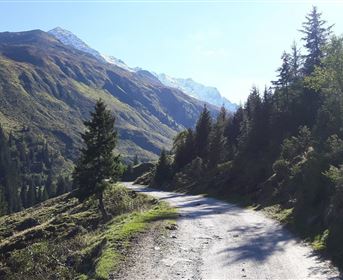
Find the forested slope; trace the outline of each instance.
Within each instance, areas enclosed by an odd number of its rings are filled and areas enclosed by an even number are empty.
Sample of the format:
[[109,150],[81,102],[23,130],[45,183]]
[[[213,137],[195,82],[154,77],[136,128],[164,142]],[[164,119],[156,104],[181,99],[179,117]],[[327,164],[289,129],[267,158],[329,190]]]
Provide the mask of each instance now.
[[[173,137],[181,130],[189,126],[194,126],[197,118],[202,109],[203,103],[176,89],[164,86],[149,72],[139,71],[134,73],[97,59],[91,55],[67,46],[48,33],[38,30],[23,32],[5,32],[0,34],[0,171],[0,215],[20,210],[70,190],[69,176],[74,162],[78,156],[81,145],[81,134],[85,129],[83,121],[88,118],[96,100],[102,99],[116,117],[116,127],[120,138],[116,151],[121,154],[121,160],[127,162],[132,161],[136,156],[141,161],[155,160],[162,147],[171,147]],[[212,113],[216,114],[218,108],[210,106]]]
[[199,119],[195,130],[190,129],[180,133],[176,139],[170,156],[167,152],[162,153],[151,184],[155,186],[164,186],[202,193],[206,192],[224,198],[233,199],[239,197],[273,212],[275,217],[288,224],[300,234],[311,242],[317,250],[328,252],[339,265],[343,265],[343,167],[343,37],[332,36],[331,29],[321,18],[321,14],[314,8],[307,17],[302,29],[305,52],[301,55],[297,46],[293,45],[291,51],[283,53],[281,66],[277,71],[277,80],[273,82],[273,87],[260,92],[257,88],[253,88],[246,102],[234,115],[230,115],[223,109],[215,121],[205,109]]

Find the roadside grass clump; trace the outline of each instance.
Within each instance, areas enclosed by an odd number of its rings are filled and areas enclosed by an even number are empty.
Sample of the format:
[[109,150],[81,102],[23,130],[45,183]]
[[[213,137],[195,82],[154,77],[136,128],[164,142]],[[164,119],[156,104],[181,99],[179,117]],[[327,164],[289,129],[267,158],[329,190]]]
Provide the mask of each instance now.
[[280,222],[280,223],[288,225],[293,223],[293,214],[294,208],[282,208],[280,204],[274,204],[276,205],[267,206],[262,209],[263,212],[268,216]]
[[328,229],[327,229],[321,234],[319,234],[316,236],[311,244],[314,250],[319,251],[325,251],[327,248],[327,240],[329,236],[329,232],[330,233]]
[[110,221],[106,222],[102,219],[95,200],[91,199],[81,203],[68,194],[52,199],[21,212],[0,218],[0,279],[8,280],[21,279],[35,280],[62,279],[108,279],[110,273],[115,273],[133,239],[139,233],[148,229],[151,222],[158,221],[170,221],[176,218],[176,212],[165,203],[143,194],[139,194],[120,185],[116,184],[107,189],[104,194],[105,205],[112,218]]

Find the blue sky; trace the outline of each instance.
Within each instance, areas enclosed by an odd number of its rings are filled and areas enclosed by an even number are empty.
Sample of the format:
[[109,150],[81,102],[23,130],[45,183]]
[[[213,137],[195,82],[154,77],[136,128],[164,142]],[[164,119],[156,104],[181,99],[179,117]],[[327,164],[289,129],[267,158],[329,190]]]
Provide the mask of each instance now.
[[163,72],[175,77],[190,78],[205,84],[217,87],[224,96],[237,103],[244,102],[253,84],[262,88],[275,78],[275,70],[280,66],[280,57],[284,49],[288,50],[294,39],[299,42],[301,35],[298,31],[312,5],[316,4],[329,24],[335,23],[334,30],[337,35],[343,34],[343,5],[336,1],[227,1],[223,0],[202,2],[188,1],[147,2],[141,1],[122,2],[100,1],[65,1],[61,2],[35,1],[0,1],[1,16],[0,21],[1,31],[19,31],[35,29],[49,30],[57,26],[70,30],[94,48],[104,53],[112,55],[123,60],[130,66],[134,67],[138,66],[156,72]]

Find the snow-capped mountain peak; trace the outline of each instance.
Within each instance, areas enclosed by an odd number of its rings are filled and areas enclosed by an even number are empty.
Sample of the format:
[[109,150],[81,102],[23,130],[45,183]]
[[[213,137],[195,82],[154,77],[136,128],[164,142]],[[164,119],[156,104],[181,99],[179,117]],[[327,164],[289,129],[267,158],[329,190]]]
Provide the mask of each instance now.
[[132,68],[128,66],[125,62],[120,59],[117,58],[113,56],[109,56],[107,55],[101,54],[102,58],[106,60],[105,61],[111,64],[113,64],[119,67],[131,72],[135,72],[137,70],[134,68]]
[[[151,72],[161,83],[169,87],[177,88],[189,95],[199,100],[204,101],[219,107],[223,105],[230,111],[232,112],[236,110],[238,106],[231,102],[221,95],[217,88],[203,85],[190,78],[184,79],[171,77],[165,74],[157,74]],[[115,65],[127,71],[139,73],[143,71],[141,68],[131,68],[121,60],[113,56],[104,55],[92,48],[71,32],[60,27],[57,27],[47,32],[52,35],[65,45],[72,47],[78,50],[92,55],[102,62]]]
[[47,32],[52,35],[65,45],[70,46],[76,49],[92,55],[99,59],[103,59],[102,58],[101,54],[97,51],[88,46],[85,42],[80,39],[75,35],[71,32],[60,27],[57,27]]
[[191,78],[184,79],[180,78],[175,78],[167,75],[163,73],[159,74],[154,73],[157,78],[165,85],[171,87],[177,88],[189,95],[195,98],[209,103],[218,106],[218,107],[223,106],[230,111],[233,112],[239,107],[221,95],[218,89],[214,87],[204,85],[195,81]]

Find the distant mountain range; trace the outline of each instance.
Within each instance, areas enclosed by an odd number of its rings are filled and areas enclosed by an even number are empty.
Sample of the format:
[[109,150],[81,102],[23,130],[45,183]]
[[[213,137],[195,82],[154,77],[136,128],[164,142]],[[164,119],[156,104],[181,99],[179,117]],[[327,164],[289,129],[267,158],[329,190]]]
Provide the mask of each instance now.
[[[81,142],[80,133],[84,130],[83,120],[87,119],[97,99],[102,98],[115,114],[116,118],[116,124],[120,138],[117,148],[126,160],[131,160],[136,154],[140,160],[146,161],[157,158],[162,148],[170,148],[174,137],[178,132],[188,127],[193,127],[204,105],[203,102],[189,96],[178,89],[166,86],[159,81],[154,75],[147,71],[136,69],[132,71],[114,63],[108,63],[105,58],[69,33],[60,29],[55,30],[48,33],[38,30],[23,32],[6,32],[0,33],[0,125],[7,131],[15,132],[24,128],[44,137],[50,146],[57,151],[61,152],[63,157],[68,161],[76,159]],[[208,107],[214,116],[218,113],[218,108],[208,103]],[[58,34],[64,34],[57,39]]]
[[217,88],[204,85],[195,81],[190,78],[186,79],[178,78],[174,78],[169,76],[165,74],[155,74],[158,78],[164,85],[180,89],[187,94],[195,98],[209,103],[219,107],[224,106],[228,110],[232,112],[237,111],[238,105],[231,102],[227,99],[221,95]]
[[[227,109],[232,112],[236,111],[238,106],[227,99],[221,95],[217,88],[204,85],[195,81],[190,78],[186,79],[172,77],[165,74],[157,74],[152,72],[150,73],[157,77],[160,82],[169,87],[176,88],[193,97],[199,100],[204,101],[211,104],[219,107],[223,106]],[[92,55],[98,59],[113,64],[126,70],[132,72],[137,72],[143,70],[140,68],[132,68],[127,65],[121,60],[113,56],[109,56],[102,54],[90,47],[84,42],[71,32],[58,27],[47,32],[54,36],[64,44],[75,48],[81,51],[88,53]]]

